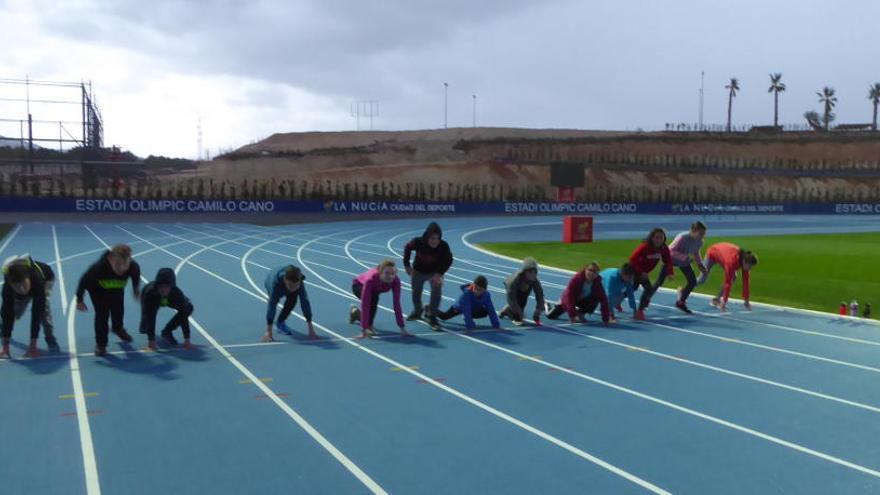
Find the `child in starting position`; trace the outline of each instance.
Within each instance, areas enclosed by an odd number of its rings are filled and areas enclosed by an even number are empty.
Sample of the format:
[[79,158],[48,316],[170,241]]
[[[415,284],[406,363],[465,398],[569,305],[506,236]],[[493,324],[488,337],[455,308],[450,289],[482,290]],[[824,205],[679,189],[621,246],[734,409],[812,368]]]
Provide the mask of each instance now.
[[606,324],[611,323],[611,313],[608,298],[602,283],[602,278],[599,273],[600,269],[598,263],[592,262],[577,272],[570,280],[563,292],[559,303],[547,308],[548,318],[555,319],[564,313],[568,314],[570,323],[586,323],[585,314],[592,314],[597,307],[601,306],[602,321]]
[[750,251],[744,250],[732,243],[718,243],[709,247],[706,253],[706,270],[698,281],[698,286],[706,282],[712,269],[716,265],[721,265],[724,270],[725,279],[719,294],[712,299],[712,305],[721,311],[725,311],[732,286],[737,277],[737,269],[742,271],[742,296],[745,309],[751,310],[749,299],[750,291],[750,270],[759,263],[757,256]]
[[361,305],[351,307],[349,318],[350,323],[360,322],[362,332],[361,339],[377,335],[373,325],[378,307],[378,301],[381,293],[391,291],[396,322],[400,330],[401,335],[407,337],[411,336],[406,329],[400,301],[401,285],[394,262],[390,260],[384,260],[378,266],[363,273],[353,280],[352,289],[353,294],[359,299]]
[[522,326],[529,295],[534,292],[536,303],[533,318],[536,325],[540,326],[540,320],[545,304],[543,289],[538,277],[538,264],[534,258],[528,257],[523,260],[521,268],[504,281],[507,299],[507,303],[498,314],[502,317],[509,317],[515,326]]
[[476,327],[474,319],[489,317],[491,324],[494,329],[500,329],[501,327],[499,319],[488,291],[488,283],[487,278],[481,275],[476,277],[472,283],[462,285],[461,288],[462,293],[459,298],[447,311],[438,313],[438,317],[443,320],[448,320],[460,314],[464,316],[466,331],[473,331]]
[[190,301],[176,284],[176,276],[172,268],[161,268],[156,275],[155,280],[144,287],[141,296],[141,313],[140,332],[148,336],[147,349],[156,350],[156,323],[158,312],[161,307],[167,307],[176,311],[175,315],[168,321],[161,332],[162,338],[170,345],[174,346],[178,344],[172,333],[177,327],[181,328],[184,340],[183,346],[188,349],[191,347],[189,317],[193,313],[194,307]]

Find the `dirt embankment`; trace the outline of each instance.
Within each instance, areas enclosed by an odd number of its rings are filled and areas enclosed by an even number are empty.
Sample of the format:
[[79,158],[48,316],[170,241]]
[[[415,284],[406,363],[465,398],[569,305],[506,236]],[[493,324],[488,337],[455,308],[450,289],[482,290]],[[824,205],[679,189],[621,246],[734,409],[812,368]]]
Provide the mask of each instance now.
[[700,134],[599,132],[593,131],[477,128],[424,131],[278,134],[200,166],[197,177],[218,182],[239,183],[295,181],[302,184],[349,183],[365,187],[369,196],[373,185],[386,183],[401,187],[433,184],[437,191],[496,185],[498,191],[527,191],[552,199],[555,191],[549,184],[550,163],[584,165],[585,187],[576,191],[582,199],[629,196],[636,200],[695,199],[730,200],[876,200],[880,191],[880,134],[830,134],[796,133],[771,136]]

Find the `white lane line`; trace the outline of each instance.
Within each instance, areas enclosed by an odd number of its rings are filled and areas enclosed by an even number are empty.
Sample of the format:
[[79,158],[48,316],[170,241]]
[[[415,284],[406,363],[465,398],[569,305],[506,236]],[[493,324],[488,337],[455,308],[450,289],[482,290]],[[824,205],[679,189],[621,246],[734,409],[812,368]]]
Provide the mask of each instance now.
[[66,288],[64,282],[64,277],[62,268],[57,234],[55,224],[51,226],[55,256],[57,277],[61,300],[62,308],[62,313],[66,314],[68,310],[66,292]]
[[[99,249],[94,249],[77,253],[60,258],[60,261],[65,262],[78,258],[94,254],[102,253],[107,250],[103,248],[97,248]],[[143,251],[139,251],[139,256],[156,250],[157,249],[152,248]],[[141,242],[137,241],[130,243],[131,246],[142,244]],[[48,263],[51,265],[56,265],[58,261],[52,261]],[[170,246],[175,245],[180,243],[174,243],[170,244],[165,245]]]
[[[575,371],[535,357],[526,355],[461,333],[443,330],[476,343],[516,356],[520,358],[538,363],[561,372],[641,398],[673,409],[768,441],[830,462],[880,478],[880,472],[810,448],[716,417],[640,392],[605,381],[598,378]],[[342,289],[316,274],[326,283],[342,291]],[[873,406],[862,404],[855,406],[875,410]],[[379,308],[389,312],[393,310],[380,305]],[[841,398],[838,402],[851,402]],[[855,405],[859,403],[851,403],[847,405]]]
[[558,325],[545,323],[542,325],[567,333],[598,341],[616,346],[666,359],[736,377],[795,392],[822,399],[831,401],[877,413],[880,413],[880,407],[843,398],[794,386],[712,365],[656,351],[650,349],[605,338],[581,333]]
[[[261,251],[281,256],[289,256],[289,255],[263,248]],[[249,238],[264,240],[267,234],[262,234],[258,235],[250,235],[246,237]],[[242,246],[250,248],[251,244],[238,241],[232,243]],[[178,227],[186,231],[197,233],[200,231],[179,226]],[[218,235],[209,235],[204,236],[207,237],[216,239],[220,238],[225,239],[225,237]],[[330,254],[328,255],[343,259],[347,259],[346,257],[341,255]],[[312,251],[324,254],[327,252],[316,249],[309,249]],[[186,240],[182,242],[186,242],[197,245],[202,245],[191,240]],[[158,232],[167,232],[150,226],[146,226]],[[284,244],[289,246],[298,248],[300,245]]]
[[21,229],[21,225],[17,223],[10,233],[8,233],[6,237],[4,242],[0,246],[0,253],[2,253],[18,233]]
[[515,351],[459,333],[452,332],[460,337],[515,356],[522,359],[531,361],[584,380],[611,388],[619,391],[681,412],[744,433],[790,449],[875,477],[880,479],[880,471],[875,470],[804,446],[748,427],[707,414],[631,389],[551,363],[547,361]]
[[[811,391],[800,389],[798,390],[797,387],[791,387],[784,384],[779,384],[783,388],[787,388],[794,391],[800,391],[802,390],[809,395],[818,394],[814,396],[818,397],[825,398],[825,399],[843,403],[854,406],[855,407],[859,407],[871,410],[875,407],[865,404],[863,404],[852,401],[847,401],[846,399],[842,399],[832,396],[828,396],[824,394],[820,394]],[[759,381],[763,381],[765,380],[757,377],[753,377]],[[387,311],[387,308],[381,308]],[[735,371],[730,373],[736,373]],[[749,375],[745,375],[744,378]],[[768,380],[764,383],[769,382]],[[332,268],[331,266],[327,268]],[[342,269],[338,271],[343,271]],[[726,372],[730,370],[725,370]],[[659,354],[661,353],[656,353]],[[703,363],[698,363],[701,364]],[[694,364],[697,365],[699,364]],[[740,374],[743,375],[745,374]],[[775,383],[777,382],[772,382]],[[772,383],[767,383],[770,384]]]
[[[301,428],[373,493],[378,494],[388,494],[385,490],[336,447],[304,418],[284,401],[279,396],[227,350],[202,327],[194,318],[188,318],[192,324],[206,340],[270,399]],[[186,257],[181,257],[143,238],[120,226],[116,227],[132,236],[158,248],[167,254],[180,260],[174,271],[178,273],[186,263],[208,273],[210,272],[189,261],[195,256],[209,250],[206,246],[192,253]],[[222,241],[215,245],[227,244],[231,241]],[[215,274],[216,278],[223,279]]]
[[[648,354],[718,372],[792,391],[827,400],[840,403],[874,412],[880,412],[880,408],[870,405],[794,386],[731,370],[654,351],[650,351],[644,348],[615,341],[595,336],[588,335],[577,332],[552,324],[546,326],[559,329],[564,332],[576,335],[629,349],[643,351]],[[358,262],[347,250],[348,256],[354,261]],[[358,237],[348,242],[357,242]],[[715,318],[719,315],[707,315]]]
[[[76,310],[67,311],[67,321],[69,357],[69,364],[74,395],[80,442],[86,486],[87,495],[100,495],[101,491],[96,459],[90,426],[79,361],[77,354],[75,324]],[[67,305],[58,243],[55,226],[53,224],[52,231],[56,262],[56,266],[59,276],[59,284],[62,296],[63,305]],[[75,296],[70,300],[70,307],[75,306]]]
[[[364,346],[350,338],[345,337],[313,321],[314,325],[329,334],[360,350],[420,379],[429,384],[543,439],[650,491],[660,494],[670,493],[653,484],[553,436],[503,412],[473,398],[463,393],[388,357]],[[241,267],[251,286],[259,292],[262,292],[246,270],[246,261],[249,255],[263,246],[259,244],[250,249],[241,259]],[[329,282],[305,263],[301,256],[303,250],[312,240],[302,245],[297,252],[297,260],[302,268],[309,271],[329,285],[338,288]],[[265,297],[260,294],[259,299],[266,301]],[[301,314],[296,314],[297,318],[304,319]],[[254,295],[254,293],[242,288],[247,293]],[[348,295],[343,291],[339,290],[341,295]]]
[[[860,364],[807,353],[800,352],[778,347],[765,345],[742,339],[726,337],[705,333],[664,324],[657,321],[648,320],[644,323],[661,327],[669,330],[701,336],[718,340],[723,342],[740,344],[769,351],[782,353],[795,356],[863,370],[880,373],[880,368]],[[733,318],[723,313],[714,314],[704,313],[700,313],[708,317],[732,319]],[[498,292],[502,291],[490,287],[491,291]],[[654,305],[668,308],[672,307],[656,304]],[[848,337],[843,340],[850,340]],[[863,341],[867,343],[870,341]]]
[[[580,333],[553,324],[545,325],[565,332],[629,349],[643,351],[648,354],[718,372],[792,391],[827,400],[840,403],[874,412],[880,412],[880,408],[870,405],[814,391],[735,371],[654,351],[633,345],[626,344],[603,338]],[[353,261],[358,262],[350,253],[346,248],[347,254]],[[358,237],[348,242],[357,242]],[[716,317],[719,315],[706,315]]]
[[693,335],[701,336],[729,343],[737,344],[785,354],[792,355],[804,358],[872,372],[876,373],[880,373],[880,368],[860,364],[847,361],[834,359],[812,354],[799,352],[773,346],[765,345],[737,338],[730,338],[682,328],[651,321],[645,321],[644,323],[677,332]]
[[[880,342],[876,341],[838,335],[829,334],[817,331],[809,330],[766,322],[735,317],[733,316],[728,316],[724,319],[749,324],[755,324],[767,327],[801,334],[833,339],[845,341],[849,342],[874,346],[880,346]],[[695,311],[695,313],[706,316],[712,316],[711,314],[702,312]]]

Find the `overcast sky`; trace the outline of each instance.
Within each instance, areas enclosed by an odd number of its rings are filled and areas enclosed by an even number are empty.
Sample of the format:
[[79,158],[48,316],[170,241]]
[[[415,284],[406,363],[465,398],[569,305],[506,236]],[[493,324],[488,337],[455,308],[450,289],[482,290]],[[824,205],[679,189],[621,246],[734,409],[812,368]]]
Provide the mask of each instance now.
[[[351,102],[378,99],[380,116],[373,121],[376,129],[424,129],[444,126],[444,82],[448,82],[448,126],[471,126],[473,97],[476,93],[478,126],[603,129],[662,129],[666,122],[697,122],[701,70],[705,71],[705,122],[725,123],[729,77],[738,77],[742,88],[734,103],[734,123],[772,123],[772,96],[767,92],[770,72],[781,72],[788,89],[781,99],[781,122],[802,123],[804,110],[822,110],[814,94],[827,84],[838,90],[838,122],[869,122],[872,116],[867,87],[880,79],[880,58],[876,55],[880,2],[873,0],[831,2],[810,0],[721,2],[708,0],[667,1],[485,0],[348,0],[246,1],[222,0],[176,1],[0,0],[0,77],[72,81],[91,80],[105,120],[105,141],[145,155],[196,157],[198,121],[200,117],[205,149],[234,148],[277,132],[354,130]],[[60,106],[32,105],[34,119],[62,120],[67,118]],[[0,118],[20,118],[27,113],[21,105],[0,101]],[[21,87],[0,85],[0,98],[23,96]],[[0,126],[0,134],[18,136],[18,124]],[[32,98],[60,95],[32,91]],[[57,125],[44,131],[58,133]]]

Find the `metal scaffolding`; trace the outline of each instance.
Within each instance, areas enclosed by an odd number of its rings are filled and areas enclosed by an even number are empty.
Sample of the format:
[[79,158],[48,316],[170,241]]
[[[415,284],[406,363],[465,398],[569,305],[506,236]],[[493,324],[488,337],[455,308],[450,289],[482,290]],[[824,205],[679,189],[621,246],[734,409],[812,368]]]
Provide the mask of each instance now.
[[[20,147],[33,154],[34,146],[48,147],[57,142],[60,151],[76,147],[97,149],[103,147],[103,119],[95,98],[91,82],[67,82],[34,80],[26,79],[0,79],[0,102],[6,105],[0,105],[0,135],[11,140],[15,138],[15,128],[17,123]],[[80,106],[77,112],[74,106]]]

